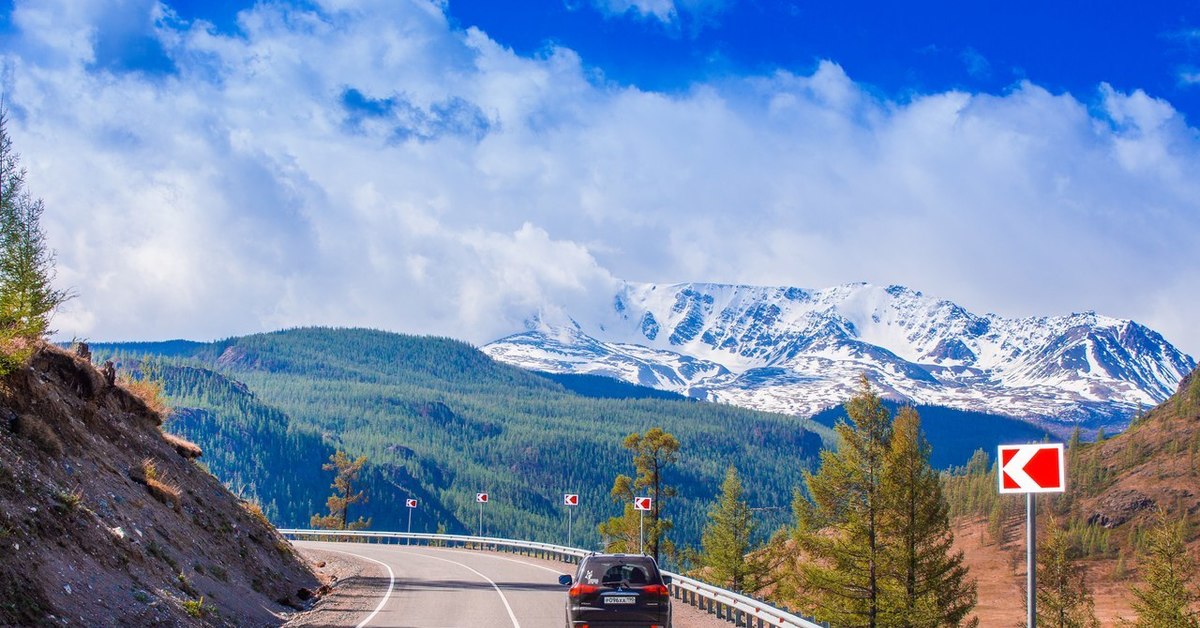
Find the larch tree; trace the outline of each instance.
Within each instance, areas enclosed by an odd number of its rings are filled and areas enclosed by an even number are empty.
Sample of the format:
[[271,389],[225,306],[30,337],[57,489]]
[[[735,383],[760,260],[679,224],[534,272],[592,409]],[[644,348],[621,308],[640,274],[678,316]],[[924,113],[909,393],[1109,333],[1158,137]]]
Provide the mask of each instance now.
[[735,468],[730,466],[723,481],[721,494],[709,510],[709,521],[703,530],[701,562],[714,582],[740,592],[754,587],[756,571],[755,562],[748,556],[752,549],[751,538],[755,530],[754,517],[749,505],[743,498],[743,487]]
[[888,539],[884,536],[886,511],[884,479],[892,432],[890,414],[864,374],[860,377],[858,393],[844,405],[850,422],[840,421],[835,429],[840,441],[838,450],[822,450],[818,473],[804,473],[809,499],[796,499],[794,505],[797,523],[795,537],[798,546],[809,558],[798,565],[798,583],[801,597],[811,613],[832,625],[851,627],[862,626],[873,628],[884,625],[881,610],[885,596],[885,574]]
[[354,486],[362,469],[368,460],[364,455],[352,460],[344,451],[339,450],[330,456],[330,462],[322,465],[322,470],[335,472],[335,477],[331,486],[335,492],[327,500],[327,507],[330,512],[326,515],[312,515],[310,523],[313,528],[336,530],[358,530],[370,527],[371,519],[364,519],[360,516],[356,521],[349,521],[349,507],[353,504],[367,501],[365,491],[354,492]]
[[1084,568],[1071,555],[1070,544],[1066,534],[1060,527],[1056,519],[1051,516],[1044,527],[1044,533],[1039,536],[1036,565],[1037,573],[1037,624],[1045,628],[1096,628],[1100,625],[1094,611],[1094,601],[1086,585]]
[[894,421],[884,473],[883,491],[885,500],[884,535],[891,539],[884,568],[890,585],[885,588],[888,599],[884,607],[884,624],[901,628],[976,625],[977,620],[967,618],[977,601],[975,582],[969,578],[962,551],[954,551],[948,504],[942,490],[942,477],[929,465],[931,446],[922,434],[919,415],[913,407],[904,407]]
[[1148,553],[1141,566],[1144,577],[1144,586],[1135,586],[1131,588],[1134,598],[1132,605],[1138,617],[1133,625],[1139,628],[1149,628],[1166,626],[1182,628],[1200,628],[1200,614],[1197,610],[1200,595],[1195,588],[1196,562],[1184,542],[1182,523],[1172,523],[1163,517],[1151,531],[1148,538]]
[[22,366],[32,352],[35,342],[49,333],[49,318],[54,309],[70,297],[70,292],[54,288],[55,255],[48,245],[40,223],[45,208],[42,200],[33,198],[25,187],[26,171],[22,168],[8,132],[7,109],[0,103],[0,375]]
[[622,516],[612,518],[598,527],[600,534],[607,540],[606,551],[634,551],[640,534],[640,513],[633,508],[632,501],[643,489],[648,490],[652,499],[651,508],[646,516],[644,552],[659,560],[661,550],[671,548],[664,535],[673,527],[671,521],[662,515],[666,501],[677,493],[674,487],[667,485],[663,477],[664,469],[678,461],[680,444],[677,438],[658,427],[649,429],[645,434],[631,433],[623,442],[624,447],[632,451],[636,478],[619,474],[610,493],[614,501],[625,504]]

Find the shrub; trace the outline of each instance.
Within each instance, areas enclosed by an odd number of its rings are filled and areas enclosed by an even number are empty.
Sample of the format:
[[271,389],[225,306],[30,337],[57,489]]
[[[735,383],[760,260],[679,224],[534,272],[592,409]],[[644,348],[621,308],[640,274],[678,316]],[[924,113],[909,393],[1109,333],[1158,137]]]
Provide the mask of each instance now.
[[212,606],[205,605],[203,595],[198,600],[186,600],[182,602],[182,606],[187,613],[193,617],[198,618],[203,618],[215,610]]
[[34,353],[35,343],[28,338],[15,334],[12,330],[0,331],[0,377],[21,369],[28,365],[30,359]]
[[72,512],[79,508],[82,503],[82,491],[78,489],[74,491],[68,491],[64,490],[56,492],[54,496],[59,505],[67,512]]

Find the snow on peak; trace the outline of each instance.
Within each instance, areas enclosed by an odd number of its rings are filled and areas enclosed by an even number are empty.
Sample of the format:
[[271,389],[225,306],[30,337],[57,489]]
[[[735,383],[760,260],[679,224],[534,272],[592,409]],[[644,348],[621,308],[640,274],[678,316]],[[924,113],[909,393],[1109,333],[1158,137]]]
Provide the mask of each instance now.
[[899,400],[1011,415],[1045,423],[1083,421],[1088,425],[1119,425],[1137,409],[1163,401],[1196,363],[1155,332],[1137,323],[1086,312],[1064,316],[1009,319],[992,314],[978,316],[953,303],[905,287],[852,283],[819,290],[705,283],[655,284],[628,282],[619,287],[607,311],[572,312],[550,309],[531,319],[528,331],[486,345],[483,350],[501,361],[544,371],[601,374],[711,400],[794,414],[810,414],[845,400],[859,373],[865,372],[887,396]]

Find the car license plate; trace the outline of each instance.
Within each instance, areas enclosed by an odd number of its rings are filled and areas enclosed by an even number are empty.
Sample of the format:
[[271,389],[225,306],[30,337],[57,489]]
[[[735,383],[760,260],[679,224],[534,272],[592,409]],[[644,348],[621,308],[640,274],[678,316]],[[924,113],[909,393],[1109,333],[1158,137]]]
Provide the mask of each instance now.
[[606,604],[615,604],[631,605],[636,603],[636,596],[609,596],[604,598]]

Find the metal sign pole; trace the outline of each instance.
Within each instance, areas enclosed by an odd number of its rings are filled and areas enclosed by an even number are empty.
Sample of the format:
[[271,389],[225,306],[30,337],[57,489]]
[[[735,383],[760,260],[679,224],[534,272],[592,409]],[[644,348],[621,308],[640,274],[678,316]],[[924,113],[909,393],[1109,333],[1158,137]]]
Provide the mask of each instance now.
[[567,506],[568,518],[568,533],[567,546],[570,547],[572,546],[572,508],[569,506]]
[[478,530],[479,530],[478,534],[481,538],[483,535],[483,503],[481,500],[479,503],[479,526]]
[[[409,535],[411,532],[412,512],[413,508],[408,508],[408,522],[407,531]],[[406,541],[406,545],[411,545],[411,536]]]
[[644,555],[644,510],[639,510],[639,553]]
[[1036,611],[1036,508],[1035,493],[1029,492],[1027,496],[1027,622],[1028,628],[1035,628],[1037,616]]

